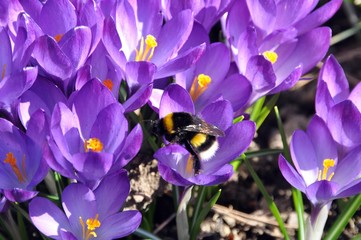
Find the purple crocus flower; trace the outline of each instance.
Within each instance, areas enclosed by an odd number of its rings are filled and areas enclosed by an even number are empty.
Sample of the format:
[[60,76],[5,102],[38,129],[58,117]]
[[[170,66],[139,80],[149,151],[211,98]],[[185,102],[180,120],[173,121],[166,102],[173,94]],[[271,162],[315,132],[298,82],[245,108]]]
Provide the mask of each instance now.
[[[214,185],[226,181],[233,173],[233,168],[229,163],[241,154],[249,145],[254,137],[255,129],[255,124],[250,121],[243,121],[236,124],[232,124],[233,116],[233,111],[230,103],[225,100],[218,100],[205,107],[201,112],[197,113],[201,118],[207,122],[216,126],[225,132],[225,137],[218,137],[219,148],[211,159],[205,161],[201,161],[201,169],[200,173],[196,175],[187,173],[186,168],[190,155],[188,151],[182,146],[175,144],[171,144],[159,149],[154,155],[158,162],[158,168],[161,176],[167,181],[173,184],[178,185],[185,186],[194,184],[199,185]],[[162,99],[160,103],[159,116],[161,118],[172,112],[187,112],[195,115],[194,106],[190,95],[185,89],[176,84],[172,84],[164,91]]]
[[223,15],[229,8],[233,0],[209,1],[202,0],[200,1],[177,1],[167,0],[162,2],[162,4],[165,12],[164,13],[167,19],[171,19],[173,15],[175,15],[181,11],[187,9],[191,9],[194,15],[196,20],[203,25],[207,32],[210,32],[211,28],[216,24]]
[[[34,197],[38,192],[34,191],[34,187],[44,179],[48,171],[48,166],[47,166],[43,155],[42,146],[32,139],[39,137],[39,133],[33,130],[34,128],[30,126],[31,130],[26,134],[21,131],[10,122],[4,119],[0,119],[0,146],[1,144],[0,153],[1,158],[0,165],[0,188],[5,197],[10,201],[17,202],[21,202],[26,201]],[[33,123],[39,122],[39,119],[34,119]]]
[[124,109],[117,101],[109,90],[101,82],[96,79],[88,81],[79,91],[73,93],[70,97],[69,105],[62,103],[56,104],[52,116],[50,128],[51,134],[49,145],[52,151],[53,157],[49,157],[48,162],[50,167],[64,176],[75,179],[86,184],[91,188],[95,188],[101,179],[109,172],[123,167],[136,155],[140,148],[142,140],[142,132],[140,126],[136,125],[132,131],[128,133],[128,123],[124,115]]
[[361,191],[361,179],[357,179],[361,171],[361,163],[359,160],[361,156],[361,146],[357,147],[342,159],[338,157],[337,144],[333,139],[329,130],[323,120],[317,116],[314,116],[309,125],[306,132],[298,130],[293,134],[290,147],[293,162],[297,171],[288,163],[281,154],[279,161],[280,169],[283,175],[291,185],[305,193],[310,200],[314,205],[323,204],[334,199],[354,195]]
[[279,158],[279,167],[286,180],[294,187],[305,193],[307,197],[313,205],[308,232],[311,235],[306,239],[320,239],[322,232],[332,200],[355,195],[361,192],[361,178],[359,178],[361,171],[361,145],[348,152],[346,156],[340,156],[337,149],[337,144],[333,139],[329,130],[325,122],[315,114],[307,128],[306,132],[298,130],[293,134],[290,146],[291,154],[294,165],[293,168],[281,154]]
[[67,92],[69,85],[73,87],[70,82],[77,72],[83,65],[100,40],[102,32],[103,22],[102,12],[92,0],[84,1],[72,1],[66,0],[62,1],[50,0],[43,3],[36,1],[22,1],[22,5],[24,9],[29,16],[25,17],[32,20],[24,22],[26,29],[36,29],[36,31],[32,31],[31,34],[35,32],[37,37],[33,39],[34,43],[34,47],[33,56],[36,60],[39,66],[44,70],[41,74],[53,77],[55,82]]
[[345,155],[350,150],[361,143],[361,82],[350,92],[348,82],[342,68],[335,58],[331,55],[327,59],[321,69],[318,79],[318,83],[315,102],[316,114],[322,118],[327,124],[333,137],[338,144],[338,147],[341,155]]
[[[0,78],[1,82],[0,89],[0,109],[8,112],[14,115],[14,108],[16,104],[16,100],[28,89],[32,86],[37,76],[38,71],[37,67],[27,67],[26,64],[30,57],[30,54],[26,54],[22,55],[20,50],[23,50],[23,46],[20,45],[24,43],[24,38],[22,34],[20,34],[15,38],[13,51],[12,49],[10,37],[9,36],[8,29],[0,27]],[[31,48],[27,49],[27,50],[31,52]]]
[[317,115],[326,120],[330,108],[339,103],[346,100],[350,100],[361,112],[361,83],[357,84],[351,93],[349,89],[349,84],[344,72],[341,66],[333,55],[330,55],[326,60],[321,69],[319,74],[316,95],[315,106]]
[[[115,10],[112,15],[112,18],[107,19],[109,26],[116,26],[114,27],[105,27],[104,38],[113,40],[104,43],[110,55],[115,62],[119,63],[122,69],[125,69],[124,63],[119,60],[124,55],[127,61],[149,61],[156,65],[157,69],[155,75],[155,79],[166,77],[187,69],[198,60],[205,48],[205,44],[193,45],[187,43],[188,39],[193,39],[191,35],[194,24],[194,19],[191,10],[185,10],[179,13],[163,25],[163,17],[161,13],[161,1],[153,1],[141,1],[141,4],[136,1],[118,1],[115,5]],[[119,52],[121,46],[121,52]]]
[[[226,32],[237,64],[240,72],[248,78],[252,85],[253,91],[250,101],[251,104],[260,97],[268,94],[272,94],[289,89],[298,81],[301,75],[307,72],[313,67],[323,58],[327,51],[329,46],[331,34],[331,30],[326,27],[317,27],[331,17],[342,1],[337,0],[324,6],[325,9],[334,10],[323,15],[323,12],[318,10],[309,14],[315,5],[312,3],[302,4],[295,1],[284,1],[277,3],[274,1],[263,2],[259,1],[237,1],[232,7],[228,15],[225,25]],[[289,9],[294,9],[299,14],[289,14]],[[307,28],[303,21],[305,18],[311,27]],[[310,22],[306,17],[308,13],[313,22]],[[283,12],[284,4],[287,5],[287,11]],[[264,8],[269,11],[263,12]]]
[[93,191],[81,183],[71,184],[65,188],[62,194],[62,204],[64,212],[48,199],[37,197],[32,200],[29,205],[29,214],[32,221],[37,228],[45,235],[54,239],[82,239],[84,240],[92,238],[101,239],[117,239],[128,235],[135,231],[139,226],[141,222],[141,213],[135,210],[118,212],[129,193],[130,187],[126,171],[122,170],[105,178],[96,190]]
[[[176,74],[175,81],[176,83],[186,89],[189,93],[194,103],[196,112],[202,110],[205,106],[214,101],[221,98],[230,101],[235,112],[238,110],[243,108],[248,102],[252,89],[251,85],[245,77],[238,73],[228,75],[230,64],[230,56],[229,51],[225,45],[221,43],[213,43],[207,47],[204,53],[197,62],[197,63],[186,71]],[[152,96],[150,100],[153,109],[158,112],[160,100],[162,96],[163,90],[159,89],[153,89]]]

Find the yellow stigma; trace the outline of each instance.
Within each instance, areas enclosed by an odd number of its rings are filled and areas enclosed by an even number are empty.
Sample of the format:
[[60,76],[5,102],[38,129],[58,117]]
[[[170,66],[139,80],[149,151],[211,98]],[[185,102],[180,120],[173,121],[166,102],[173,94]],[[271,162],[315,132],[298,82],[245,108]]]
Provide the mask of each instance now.
[[4,79],[6,72],[6,64],[4,64],[1,72],[1,79],[0,80]]
[[114,85],[111,79],[105,79],[103,82],[103,83],[111,92],[113,89],[113,85]]
[[8,163],[11,167],[12,170],[18,179],[19,182],[21,183],[25,182],[26,177],[25,166],[25,155],[22,160],[21,171],[17,165],[17,161],[12,152],[8,152],[4,161],[4,163]]
[[331,173],[327,179],[327,174],[330,167],[334,167],[335,163],[336,162],[332,159],[325,159],[323,162],[323,170],[319,170],[318,177],[318,181],[325,180],[330,181],[332,178],[334,174],[334,172]]
[[79,221],[82,227],[82,236],[83,240],[87,240],[91,238],[92,237],[96,238],[97,236],[95,229],[100,227],[101,224],[99,220],[98,219],[98,213],[94,219],[92,218],[87,219],[86,222],[87,227],[86,228],[83,220],[82,217],[79,217]]
[[262,55],[269,61],[273,64],[277,61],[278,57],[277,53],[273,51],[265,51]]
[[[141,38],[140,43],[139,52],[137,49],[136,52],[136,61],[150,61],[153,56],[155,48],[157,47],[157,42],[155,37],[151,35],[147,35],[145,41],[144,41],[144,37]],[[144,48],[144,44],[145,42],[145,50]]]
[[55,42],[59,42],[62,38],[64,34],[56,34],[58,35],[54,36],[54,39],[57,41]]
[[103,145],[101,141],[97,138],[91,138],[87,140],[84,143],[84,148],[86,152],[92,151],[93,152],[101,152],[103,148]]
[[190,91],[190,95],[191,95],[193,101],[194,101],[206,90],[208,86],[211,82],[211,77],[207,75],[203,74],[199,74],[198,76],[194,78]]

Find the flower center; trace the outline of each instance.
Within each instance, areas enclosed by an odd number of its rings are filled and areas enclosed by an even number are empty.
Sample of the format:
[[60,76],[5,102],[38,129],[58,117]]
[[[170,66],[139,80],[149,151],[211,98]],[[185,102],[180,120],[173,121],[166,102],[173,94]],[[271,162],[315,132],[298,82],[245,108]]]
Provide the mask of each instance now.
[[[140,45],[139,50],[136,50],[136,61],[150,61],[153,56],[155,48],[157,47],[157,42],[155,37],[151,35],[147,35],[145,41],[143,36],[140,41]],[[145,46],[144,48],[144,44],[145,42]]]
[[25,154],[22,160],[21,169],[21,171],[17,165],[17,161],[12,152],[8,152],[4,161],[4,163],[8,163],[11,167],[12,170],[18,179],[19,182],[21,183],[25,182],[26,177],[25,164]]
[[96,216],[94,219],[92,218],[87,219],[86,222],[87,227],[85,227],[85,224],[82,218],[83,217],[79,217],[80,224],[82,225],[82,234],[83,240],[87,240],[91,238],[92,237],[96,238],[97,236],[95,229],[100,227],[101,224],[99,220],[98,219],[98,214],[96,214]]
[[262,55],[269,61],[273,64],[277,61],[278,57],[277,53],[273,51],[264,51]]
[[103,79],[103,83],[111,92],[113,89],[113,85],[114,85],[111,79],[105,79],[104,81]]
[[194,101],[206,90],[208,86],[211,82],[211,77],[207,75],[203,74],[199,74],[198,76],[194,78],[190,91],[190,95],[191,95],[193,101]]
[[334,175],[334,172],[332,172],[327,178],[327,174],[330,167],[334,167],[335,163],[336,162],[332,159],[325,159],[323,162],[323,170],[319,170],[318,177],[318,181],[325,180],[330,181]]
[[59,42],[62,38],[64,34],[58,34],[54,36],[54,39],[57,41],[55,42]]
[[103,145],[101,141],[97,138],[91,138],[87,140],[84,143],[84,148],[86,152],[92,151],[93,152],[101,152],[103,148]]
[[4,79],[6,72],[6,64],[4,64],[2,68],[1,75],[1,79],[0,80]]

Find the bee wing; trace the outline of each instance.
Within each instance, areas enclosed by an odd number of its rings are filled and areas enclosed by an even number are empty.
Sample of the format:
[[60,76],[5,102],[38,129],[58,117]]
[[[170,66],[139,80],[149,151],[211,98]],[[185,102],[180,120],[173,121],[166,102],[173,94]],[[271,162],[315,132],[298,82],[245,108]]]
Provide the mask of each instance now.
[[207,123],[203,121],[201,121],[201,122],[197,124],[193,124],[186,126],[183,128],[182,129],[183,131],[196,132],[202,133],[213,136],[221,136],[221,137],[225,136],[224,132],[215,126]]

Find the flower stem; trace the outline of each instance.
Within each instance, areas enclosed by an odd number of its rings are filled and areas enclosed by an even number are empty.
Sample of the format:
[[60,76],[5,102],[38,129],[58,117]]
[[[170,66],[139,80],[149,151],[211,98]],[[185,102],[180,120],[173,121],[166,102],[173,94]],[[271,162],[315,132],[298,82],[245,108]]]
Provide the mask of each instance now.
[[331,201],[327,203],[327,204],[315,206],[311,211],[311,215],[307,222],[306,233],[306,239],[319,240],[321,239],[328,216],[329,211],[332,203],[332,201]]
[[276,219],[279,225],[280,229],[284,236],[284,239],[288,240],[289,238],[285,225],[282,219],[279,211],[275,203],[267,192],[262,182],[255,171],[254,170],[249,161],[246,157],[244,161],[247,168],[258,187],[259,189],[266,201],[270,210]]

